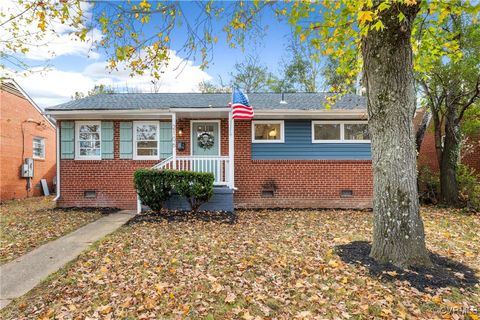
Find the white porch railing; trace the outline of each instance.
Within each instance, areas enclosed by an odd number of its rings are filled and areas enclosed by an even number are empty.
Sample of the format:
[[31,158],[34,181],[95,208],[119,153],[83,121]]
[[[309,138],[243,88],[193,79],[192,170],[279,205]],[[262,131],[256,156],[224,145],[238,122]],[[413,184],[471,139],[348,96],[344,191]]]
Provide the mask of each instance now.
[[186,170],[198,172],[209,172],[213,173],[215,179],[214,182],[215,185],[229,185],[229,156],[177,156],[174,162],[173,156],[164,160],[153,167],[160,170],[164,169],[177,170]]

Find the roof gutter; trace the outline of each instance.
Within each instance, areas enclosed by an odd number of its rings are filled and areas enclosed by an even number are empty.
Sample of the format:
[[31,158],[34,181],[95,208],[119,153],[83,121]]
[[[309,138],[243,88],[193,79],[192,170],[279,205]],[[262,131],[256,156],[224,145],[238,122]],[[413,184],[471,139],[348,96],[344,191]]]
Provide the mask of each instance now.
[[[140,115],[171,116],[172,113],[181,112],[230,112],[232,108],[170,108],[168,109],[141,109],[119,110],[114,109],[102,110],[47,110],[46,114],[57,117],[65,116],[80,115],[113,116],[121,116],[126,115],[131,116]],[[339,109],[331,110],[324,109],[312,110],[288,109],[263,109],[255,110],[255,115],[269,115],[273,114],[280,115],[288,115],[292,114],[305,115],[332,114],[358,115],[367,113],[365,109],[343,110]]]
[[159,117],[164,117],[170,119],[172,113],[183,112],[199,112],[203,113],[216,112],[229,112],[231,108],[171,108],[167,109],[139,109],[119,110],[113,109],[105,110],[107,109],[99,110],[46,110],[46,114],[50,115],[59,120],[72,119],[123,119],[126,117],[141,119],[143,117],[151,118],[152,116]]
[[366,114],[367,111],[364,109],[352,109],[348,110],[338,109],[323,109],[311,110],[289,109],[263,109],[257,110],[253,109],[255,110],[255,115],[269,115],[273,114],[282,115],[308,115],[329,114],[333,114],[337,115],[341,114],[348,115],[359,115]]

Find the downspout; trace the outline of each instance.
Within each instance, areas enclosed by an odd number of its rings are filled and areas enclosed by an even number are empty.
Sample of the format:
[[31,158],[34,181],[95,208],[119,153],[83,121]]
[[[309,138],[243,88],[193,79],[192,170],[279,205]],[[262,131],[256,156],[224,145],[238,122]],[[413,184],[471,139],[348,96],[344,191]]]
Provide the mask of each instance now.
[[57,201],[60,197],[60,130],[58,125],[56,128],[56,196],[53,201]]

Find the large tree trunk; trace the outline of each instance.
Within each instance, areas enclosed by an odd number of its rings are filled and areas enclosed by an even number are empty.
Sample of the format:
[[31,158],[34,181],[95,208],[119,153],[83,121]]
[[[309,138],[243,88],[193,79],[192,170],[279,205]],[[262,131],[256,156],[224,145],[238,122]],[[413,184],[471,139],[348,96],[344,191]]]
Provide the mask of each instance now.
[[[376,260],[383,263],[390,262],[401,267],[430,265],[429,254],[425,247],[424,228],[419,212],[419,205],[417,187],[417,173],[415,139],[413,120],[416,99],[412,66],[412,53],[410,40],[412,24],[418,11],[418,5],[412,6],[393,5],[391,9],[382,12],[380,18],[385,26],[383,31],[370,30],[367,36],[362,39],[362,52],[364,64],[364,77],[366,81],[368,104],[369,126],[372,144],[372,160],[374,184],[374,196],[373,200],[374,220],[373,241],[370,255]],[[400,23],[398,7],[405,14],[406,19]]]
[[455,106],[447,105],[447,110],[445,118],[445,135],[443,147],[443,151],[441,156],[440,173],[440,181],[441,201],[450,206],[457,206],[459,203],[459,193],[457,179],[457,170],[460,154],[460,144],[461,138],[459,126],[457,123]]

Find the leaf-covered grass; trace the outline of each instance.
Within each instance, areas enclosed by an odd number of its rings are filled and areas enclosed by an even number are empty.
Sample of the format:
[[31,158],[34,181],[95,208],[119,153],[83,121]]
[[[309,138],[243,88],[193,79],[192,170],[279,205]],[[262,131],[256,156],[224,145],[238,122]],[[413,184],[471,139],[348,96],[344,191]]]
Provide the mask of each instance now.
[[[370,275],[366,267],[356,264],[346,264],[336,253],[336,246],[357,241],[370,241],[372,217],[370,212],[346,211],[239,211],[237,219],[233,224],[230,220],[168,219],[149,217],[128,225],[96,244],[72,263],[25,296],[15,301],[0,314],[3,319],[39,318],[43,316],[62,319],[104,318],[127,319],[147,318],[170,319],[295,319],[349,319],[393,318],[410,319],[475,318],[479,304],[479,286],[433,288],[420,291],[405,281],[395,280],[396,272],[390,272],[388,276],[393,282]],[[437,254],[451,258],[476,271],[479,277],[480,217],[462,215],[457,211],[423,208],[429,249]]]
[[14,200],[6,202],[0,205],[0,264],[10,261],[22,255],[47,242],[62,236],[76,229],[101,217],[102,213],[97,210],[67,209],[55,209],[55,203],[52,197],[37,197],[21,200]]

